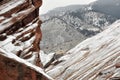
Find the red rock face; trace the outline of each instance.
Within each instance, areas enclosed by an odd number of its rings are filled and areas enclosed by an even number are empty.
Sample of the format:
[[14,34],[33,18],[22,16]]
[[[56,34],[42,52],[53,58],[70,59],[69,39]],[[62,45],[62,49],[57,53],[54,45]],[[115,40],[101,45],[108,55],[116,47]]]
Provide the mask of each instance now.
[[[39,55],[40,48],[39,45],[42,35],[41,31],[40,26],[42,22],[39,19],[39,7],[41,6],[42,2],[42,0],[3,0],[1,1],[0,2],[0,48],[6,51],[6,52],[10,52],[25,60],[26,60],[31,63],[40,67],[42,67]],[[31,69],[26,66],[26,65],[19,63],[18,62],[2,56],[0,52],[0,80],[47,80],[47,78],[38,73]],[[9,7],[10,6],[12,7]]]
[[0,55],[0,80],[37,80],[36,77],[36,72],[32,70],[26,66],[15,61],[7,58],[3,56]]

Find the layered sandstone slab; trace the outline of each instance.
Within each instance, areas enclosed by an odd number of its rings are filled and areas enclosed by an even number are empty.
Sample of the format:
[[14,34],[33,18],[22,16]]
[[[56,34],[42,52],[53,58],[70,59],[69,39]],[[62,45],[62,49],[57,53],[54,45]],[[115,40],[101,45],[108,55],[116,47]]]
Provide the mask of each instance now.
[[46,70],[48,74],[56,80],[120,80],[120,21],[118,21],[116,22],[110,26],[108,27],[110,28],[97,35],[86,40],[79,44],[74,48],[67,52],[64,56],[57,60],[56,64],[49,66]]
[[42,3],[41,0],[18,0],[11,0],[0,6],[0,38],[0,48],[4,49],[6,51],[11,52],[24,59],[27,59],[33,56],[33,54],[37,56],[38,58],[39,48],[40,50],[39,46],[38,46],[42,36],[40,28],[41,22],[39,19],[39,7],[40,7]]

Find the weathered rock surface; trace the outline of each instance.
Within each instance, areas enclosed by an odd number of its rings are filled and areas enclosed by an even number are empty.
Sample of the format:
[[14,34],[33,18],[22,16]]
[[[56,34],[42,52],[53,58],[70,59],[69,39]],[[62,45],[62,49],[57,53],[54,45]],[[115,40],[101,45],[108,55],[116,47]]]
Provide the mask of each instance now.
[[[7,53],[11,53],[18,56],[20,58],[25,60],[29,63],[37,66],[42,67],[40,59],[39,54],[40,49],[39,44],[42,36],[40,26],[42,22],[40,21],[39,16],[39,7],[41,6],[42,2],[42,0],[3,0],[1,1],[0,2],[0,52],[3,50]],[[0,53],[0,73],[0,80],[45,80],[49,79],[45,77],[46,76],[40,73],[40,75],[38,79],[37,76],[38,75],[35,70],[31,68],[32,69],[28,68],[31,66],[22,64],[20,62],[15,59],[17,59],[16,57],[13,61],[10,57],[10,55],[6,57],[3,57],[1,54],[5,54],[4,52],[2,53]]]
[[119,68],[120,60],[120,21],[118,21],[116,22],[110,26],[109,27],[108,29],[97,35],[84,41],[76,46],[76,47],[67,52],[67,54],[59,59],[59,61],[61,60],[62,62],[56,65],[52,65],[50,66],[46,69],[47,73],[48,74],[56,80],[119,80],[120,78],[120,66]]

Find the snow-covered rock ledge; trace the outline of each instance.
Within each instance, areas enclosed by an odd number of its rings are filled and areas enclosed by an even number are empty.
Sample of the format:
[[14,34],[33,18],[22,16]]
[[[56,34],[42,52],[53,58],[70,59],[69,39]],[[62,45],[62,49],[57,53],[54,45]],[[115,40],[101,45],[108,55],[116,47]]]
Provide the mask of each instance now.
[[[43,69],[37,66],[32,64],[21,58],[20,58],[14,54],[9,52],[9,53],[0,48],[0,60],[2,60],[0,63],[1,64],[2,64],[0,68],[0,71],[2,67],[3,71],[4,74],[0,74],[4,76],[6,76],[1,79],[0,77],[0,80],[6,80],[7,79],[12,80],[16,80],[20,79],[25,80],[37,80],[35,76],[33,78],[33,76],[36,72],[38,75],[42,75],[41,74],[45,77],[50,80],[55,80],[53,79],[45,73]],[[30,76],[32,77],[26,77],[26,75]],[[9,73],[9,72],[14,72],[10,74]],[[6,67],[7,69],[8,70],[5,69]],[[21,68],[22,71],[20,71]],[[11,77],[12,76],[14,77]],[[17,78],[19,79],[16,79]]]
[[120,80],[120,21],[118,21],[116,22],[110,26],[109,27],[108,29],[97,35],[91,38],[87,39],[81,43],[79,44],[74,48],[67,52],[68,53],[64,56],[63,57],[67,58],[65,59],[63,58],[65,61],[62,62],[57,65],[52,65],[48,67],[50,68],[47,72],[47,74],[54,78],[56,79],[54,80],[118,80],[118,79]]

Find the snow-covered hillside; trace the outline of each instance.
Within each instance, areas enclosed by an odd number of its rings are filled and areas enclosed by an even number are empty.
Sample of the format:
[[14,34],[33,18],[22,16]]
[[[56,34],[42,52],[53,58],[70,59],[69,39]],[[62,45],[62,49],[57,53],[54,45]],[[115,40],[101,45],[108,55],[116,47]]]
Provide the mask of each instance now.
[[[86,40],[79,44],[74,48],[70,50],[62,57],[58,59],[59,64],[55,65],[51,65],[50,67],[46,69],[47,73],[48,74],[56,80],[120,80],[120,20],[109,26],[109,28],[108,29],[97,35]],[[114,79],[114,78],[118,78],[119,79]]]
[[113,23],[117,18],[113,16],[96,11],[92,10],[92,9],[91,5],[70,5],[72,6],[63,7],[55,9],[46,14],[41,16],[42,21],[43,19],[42,30],[43,36],[41,44],[41,49],[42,49],[48,53],[50,52],[63,53],[77,45],[78,43],[86,39],[87,38],[92,36],[104,30],[106,27],[107,26]]

